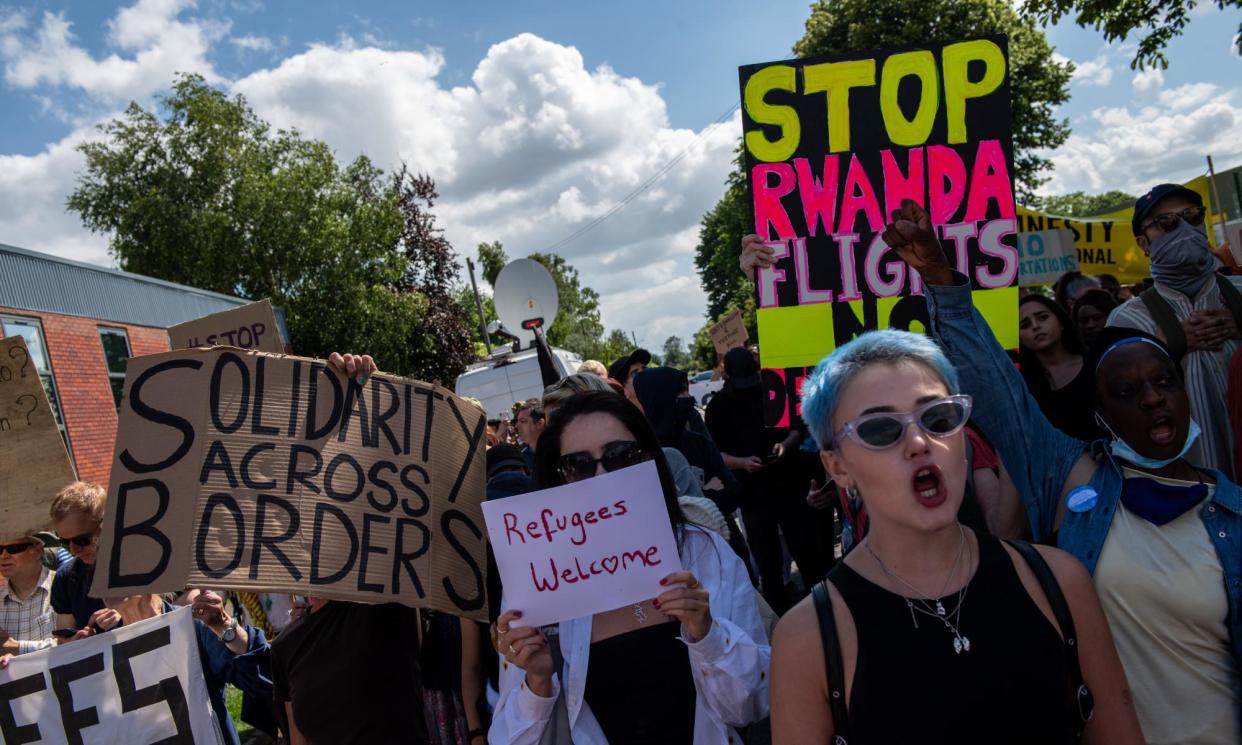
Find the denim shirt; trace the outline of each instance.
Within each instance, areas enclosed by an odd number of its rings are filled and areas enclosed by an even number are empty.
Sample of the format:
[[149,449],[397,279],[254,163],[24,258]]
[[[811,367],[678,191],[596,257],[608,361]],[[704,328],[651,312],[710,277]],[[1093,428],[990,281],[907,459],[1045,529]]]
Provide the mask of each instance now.
[[[972,417],[995,447],[1024,502],[1035,541],[1046,541],[1054,534],[1059,503],[1067,488],[1079,485],[1067,482],[1070,472],[1089,446],[1055,429],[1040,410],[1017,371],[981,315],[974,308],[966,278],[955,272],[955,286],[925,286],[933,333],[957,370],[963,391],[974,396]],[[1222,567],[1228,601],[1228,625],[1234,662],[1242,669],[1238,640],[1242,631],[1239,584],[1242,579],[1242,491],[1220,471],[1210,470],[1216,482],[1215,495],[1197,508]],[[1096,466],[1088,482],[1099,497],[1094,507],[1082,512],[1066,511],[1056,536],[1058,547],[1076,556],[1093,575],[1121,497],[1123,482],[1122,470],[1101,440],[1089,448]]]

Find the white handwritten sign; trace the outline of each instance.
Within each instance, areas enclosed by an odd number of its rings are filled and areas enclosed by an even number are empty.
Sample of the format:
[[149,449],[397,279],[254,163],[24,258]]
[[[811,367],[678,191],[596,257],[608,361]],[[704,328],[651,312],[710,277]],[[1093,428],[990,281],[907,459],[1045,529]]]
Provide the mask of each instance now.
[[123,743],[130,745],[165,743],[180,745],[217,744],[220,740],[218,727],[208,696],[189,607],[82,640],[13,658],[6,670],[0,671],[0,742],[64,744],[79,743]]
[[506,608],[521,610],[524,616],[514,626],[539,626],[605,611],[658,596],[664,589],[658,581],[681,568],[675,541],[655,463],[649,462],[579,482],[484,503],[483,509],[489,535],[503,583]]

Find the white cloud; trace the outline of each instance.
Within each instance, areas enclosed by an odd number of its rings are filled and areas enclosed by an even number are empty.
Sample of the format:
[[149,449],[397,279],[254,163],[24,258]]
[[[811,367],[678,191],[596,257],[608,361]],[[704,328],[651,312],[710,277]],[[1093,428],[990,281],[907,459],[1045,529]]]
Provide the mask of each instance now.
[[1153,67],[1140,71],[1135,74],[1132,80],[1132,88],[1138,94],[1148,94],[1160,89],[1163,85],[1164,79],[1163,72],[1158,68]]
[[1112,63],[1115,56],[1115,49],[1105,46],[1093,59],[1082,61],[1074,61],[1064,56],[1054,52],[1053,57],[1056,62],[1063,63],[1072,61],[1075,66],[1072,82],[1076,84],[1087,86],[1106,86],[1112,81],[1114,74]]
[[141,99],[156,91],[167,87],[176,71],[195,71],[212,81],[220,79],[207,57],[211,45],[227,33],[228,24],[196,18],[182,20],[180,16],[193,5],[189,0],[138,0],[135,4],[120,10],[108,23],[108,42],[116,51],[104,57],[96,57],[78,44],[70,22],[63,13],[44,12],[37,28],[30,35],[22,33],[29,25],[0,24],[0,57],[4,60],[4,78],[14,88],[30,90],[48,86],[76,89],[102,101],[122,105],[132,99]]
[[268,37],[246,35],[245,36],[233,37],[229,39],[230,43],[242,50],[251,51],[271,51],[274,47],[273,43]]
[[[68,87],[90,93],[113,111],[125,100],[167,88],[174,70],[195,70],[247,99],[259,115],[278,127],[294,127],[329,144],[343,161],[364,153],[386,170],[404,162],[435,177],[442,196],[434,210],[461,255],[473,255],[477,242],[501,240],[512,258],[544,250],[612,209],[672,159],[683,158],[666,176],[634,196],[625,209],[579,238],[555,249],[579,269],[582,281],[600,292],[605,325],[632,331],[653,348],[673,333],[689,340],[704,321],[705,297],[692,264],[699,220],[722,194],[740,129],[739,117],[704,131],[672,128],[658,85],[622,75],[606,65],[589,68],[578,50],[525,33],[493,45],[463,85],[444,82],[445,60],[439,49],[382,49],[344,37],[333,44],[317,44],[235,81],[221,81],[209,62],[212,46],[226,38],[221,25],[186,17],[189,4],[173,0],[140,0],[114,17],[108,41],[117,52],[101,58],[86,51],[73,36],[68,17],[45,13],[37,24],[0,33],[0,55],[10,85],[46,98],[50,110]],[[63,205],[83,160],[72,148],[92,131],[83,128],[35,156],[0,156],[0,241],[107,264],[105,237],[88,235]],[[227,42],[241,49],[261,48],[255,37],[237,36]]]
[[1094,129],[1079,128],[1059,150],[1045,154],[1053,160],[1055,171],[1043,191],[1053,193],[1118,189],[1138,193],[1158,182],[1186,180],[1205,171],[1204,155],[1211,153],[1219,163],[1234,163],[1242,159],[1242,90],[1224,90],[1207,82],[1191,83],[1164,90],[1163,77],[1157,69],[1134,76],[1135,100],[1126,106],[1097,108],[1090,116]]

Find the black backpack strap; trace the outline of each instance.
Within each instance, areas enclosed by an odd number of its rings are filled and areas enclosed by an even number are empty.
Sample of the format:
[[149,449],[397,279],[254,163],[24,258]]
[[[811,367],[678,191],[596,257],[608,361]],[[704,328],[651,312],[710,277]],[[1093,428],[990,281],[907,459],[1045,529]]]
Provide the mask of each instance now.
[[1173,355],[1174,359],[1179,359],[1184,356],[1187,350],[1187,343],[1184,331],[1171,306],[1159,293],[1153,285],[1138,295],[1146,307],[1165,338],[1165,341]]
[[1070,704],[1075,733],[1080,738],[1092,716],[1094,707],[1094,699],[1082,675],[1078,653],[1078,641],[1072,615],[1058,581],[1042,555],[1029,543],[1017,540],[1006,540],[1022,556],[1035,575],[1048,602],[1063,636],[1071,685]]
[[1242,292],[1226,277],[1216,273],[1216,280],[1220,291],[1222,302],[1230,311],[1238,327],[1242,329]]
[[833,745],[847,745],[850,736],[849,729],[848,711],[845,699],[845,678],[842,658],[832,606],[825,579],[814,586],[812,590],[813,599],[819,623],[826,667],[826,677],[829,693],[829,699],[835,735]]

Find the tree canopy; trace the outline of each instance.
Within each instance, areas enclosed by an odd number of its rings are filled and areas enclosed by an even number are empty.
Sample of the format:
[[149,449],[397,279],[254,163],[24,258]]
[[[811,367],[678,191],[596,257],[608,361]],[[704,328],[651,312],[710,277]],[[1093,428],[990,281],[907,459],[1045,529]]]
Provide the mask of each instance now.
[[1117,189],[1100,194],[1094,195],[1079,191],[1061,195],[1038,197],[1032,201],[1032,207],[1041,211],[1057,215],[1072,217],[1087,217],[1133,206],[1137,197]]
[[102,138],[80,145],[87,164],[66,204],[93,231],[110,235],[110,250],[123,270],[245,298],[269,298],[284,310],[294,350],[300,354],[323,357],[335,350],[374,354],[383,370],[451,383],[470,356],[470,337],[456,328],[464,314],[447,305],[457,261],[451,247],[440,237],[429,210],[435,195],[431,179],[401,171],[387,176],[364,156],[341,166],[326,144],[292,131],[273,131],[240,96],[230,98],[195,75],[181,75],[155,112],[132,103],[122,115],[98,127]]
[[[1064,17],[1071,15],[1080,27],[1090,27],[1103,32],[1105,39],[1110,42],[1124,41],[1133,33],[1142,33],[1131,65],[1131,69],[1143,69],[1148,66],[1167,68],[1168,62],[1164,50],[1173,39],[1181,35],[1188,22],[1190,11],[1199,4],[1198,0],[1128,0],[1121,2],[1114,0],[1024,0],[1021,12],[1037,19],[1046,25],[1054,24]],[[1220,10],[1242,7],[1242,0],[1211,0]],[[1236,50],[1242,55],[1242,21],[1233,40]]]

